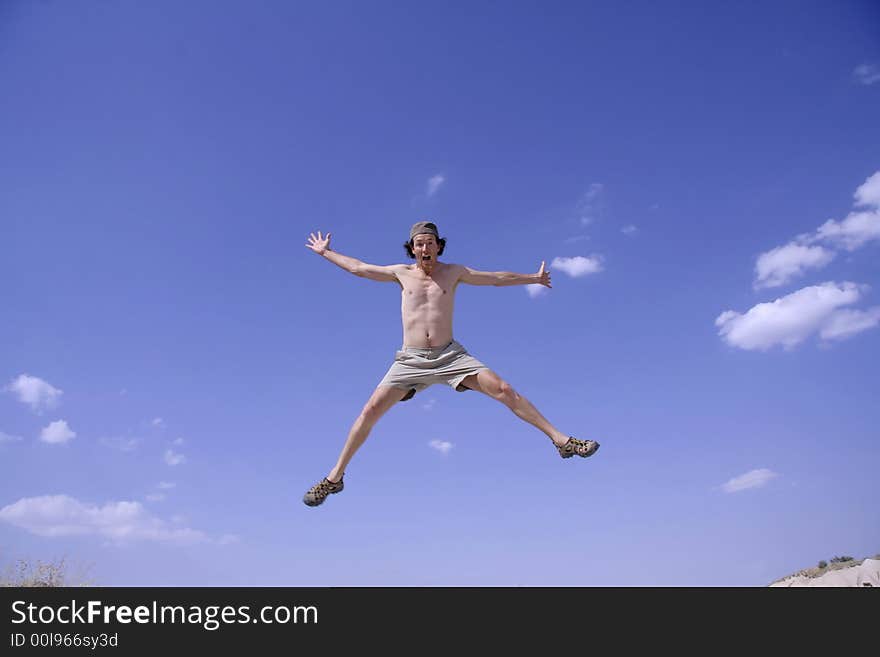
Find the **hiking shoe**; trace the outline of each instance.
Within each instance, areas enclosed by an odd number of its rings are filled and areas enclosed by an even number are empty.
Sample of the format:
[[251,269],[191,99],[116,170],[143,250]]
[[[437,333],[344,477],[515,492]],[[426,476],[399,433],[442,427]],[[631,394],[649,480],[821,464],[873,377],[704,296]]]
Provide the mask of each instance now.
[[570,458],[575,455],[586,458],[593,455],[598,449],[600,445],[596,440],[580,440],[570,436],[566,444],[557,447],[558,452],[562,458]]
[[325,478],[307,491],[303,498],[303,502],[309,506],[318,506],[324,502],[328,495],[337,493],[342,491],[344,487],[344,483],[342,478],[337,482],[332,482]]

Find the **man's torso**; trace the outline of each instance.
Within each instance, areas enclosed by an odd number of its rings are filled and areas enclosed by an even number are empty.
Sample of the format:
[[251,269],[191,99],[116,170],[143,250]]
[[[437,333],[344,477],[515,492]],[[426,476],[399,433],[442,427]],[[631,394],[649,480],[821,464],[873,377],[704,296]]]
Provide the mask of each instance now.
[[407,347],[442,347],[453,339],[452,325],[454,305],[454,297],[460,275],[461,268],[457,265],[438,262],[432,273],[428,275],[415,265],[401,265],[396,271],[402,290],[402,300],[401,311],[403,326],[403,344]]

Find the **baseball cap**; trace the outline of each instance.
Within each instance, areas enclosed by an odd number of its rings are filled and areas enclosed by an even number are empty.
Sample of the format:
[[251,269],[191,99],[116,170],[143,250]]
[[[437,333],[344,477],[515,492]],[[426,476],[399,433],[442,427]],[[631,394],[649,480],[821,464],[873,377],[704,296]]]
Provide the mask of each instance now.
[[410,232],[410,241],[417,235],[422,234],[430,234],[434,235],[436,239],[439,239],[439,235],[437,227],[433,222],[421,221],[414,224],[413,225]]

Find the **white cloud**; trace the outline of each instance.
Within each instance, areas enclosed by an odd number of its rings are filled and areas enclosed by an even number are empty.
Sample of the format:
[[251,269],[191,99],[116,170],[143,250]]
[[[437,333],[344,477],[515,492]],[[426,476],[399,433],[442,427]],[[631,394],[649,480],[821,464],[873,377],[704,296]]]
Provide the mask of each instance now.
[[51,423],[42,429],[40,440],[50,444],[62,444],[67,442],[75,437],[76,433],[70,429],[65,420],[59,420]]
[[178,437],[178,438],[173,441],[172,440],[172,445],[179,446],[183,445],[185,441],[182,437]]
[[842,221],[829,220],[817,229],[815,240],[823,240],[847,251],[854,251],[870,241],[880,239],[880,211],[866,211],[852,212]]
[[422,405],[423,410],[430,411],[435,407],[436,401],[436,399],[432,398],[428,400]]
[[624,226],[621,230],[625,235],[630,236],[635,236],[638,232],[638,228],[634,225],[631,224]]
[[874,327],[880,324],[880,307],[875,307],[866,311],[842,309],[834,313],[820,330],[820,337],[827,340],[844,339],[863,331]]
[[152,425],[156,427],[163,428],[166,426],[164,421],[162,417],[157,417],[152,420]]
[[119,542],[129,540],[147,540],[172,543],[191,543],[207,540],[202,532],[187,528],[169,528],[166,522],[149,514],[139,502],[124,501],[110,502],[102,506],[89,505],[67,495],[47,495],[21,499],[0,509],[0,520],[40,536],[51,537],[86,535],[95,535]]
[[577,256],[569,258],[567,257],[555,257],[550,266],[561,270],[572,277],[580,277],[585,275],[599,272],[603,270],[602,261],[602,257],[598,255],[593,255],[589,257]]
[[102,437],[99,442],[103,445],[123,452],[130,452],[136,449],[142,440],[135,437],[125,437],[116,436],[112,437]]
[[183,454],[174,452],[172,449],[166,449],[164,455],[164,459],[166,463],[170,466],[175,466],[186,462],[186,458]]
[[156,487],[159,490],[148,494],[145,497],[146,500],[152,502],[157,502],[164,501],[167,497],[166,491],[173,489],[177,485],[173,483],[163,481],[158,483]]
[[755,268],[756,273],[755,288],[781,286],[810,269],[820,269],[832,261],[836,255],[832,249],[853,251],[874,240],[880,240],[880,170],[869,177],[855,192],[855,206],[868,209],[850,212],[843,221],[828,220],[812,233],[799,235],[786,245],[772,249],[758,256]]
[[880,67],[870,64],[861,64],[854,69],[853,76],[856,81],[864,85],[870,85],[879,81],[880,81]]
[[834,258],[835,254],[821,246],[808,246],[792,242],[784,246],[775,248],[758,256],[755,267],[756,279],[754,284],[755,288],[767,288],[780,286],[800,275],[808,269],[817,269],[825,266]]
[[438,440],[431,440],[428,445],[442,454],[448,454],[451,449],[453,448],[453,444],[451,442]]
[[771,480],[780,475],[766,468],[762,468],[750,471],[737,477],[731,479],[722,485],[723,492],[733,493],[753,488],[758,488],[763,486]]
[[576,206],[576,211],[579,216],[580,223],[585,226],[590,224],[595,220],[601,209],[599,206],[599,198],[604,189],[604,185],[600,183],[592,183],[587,191],[578,202]]
[[844,338],[876,325],[874,310],[862,313],[838,309],[856,302],[868,288],[851,282],[838,283],[826,282],[819,285],[806,287],[772,302],[757,304],[744,314],[730,310],[721,313],[715,321],[720,336],[732,346],[748,350],[765,350],[777,345],[791,349],[817,331],[826,338]]
[[601,183],[592,183],[587,191],[584,196],[584,201],[591,201],[599,196],[604,189],[604,185]]
[[440,187],[445,183],[446,179],[443,174],[436,174],[430,178],[427,182],[427,196],[431,197],[436,194]]
[[535,298],[544,294],[548,292],[548,288],[542,285],[538,284],[528,284],[524,287],[530,298]]
[[23,440],[23,438],[19,436],[8,434],[0,430],[0,444],[11,442],[17,442]]
[[63,392],[42,379],[26,374],[21,374],[3,389],[14,393],[20,402],[28,404],[34,412],[40,413],[44,410],[54,408]]
[[856,191],[854,195],[856,207],[871,207],[880,208],[880,170],[869,177]]

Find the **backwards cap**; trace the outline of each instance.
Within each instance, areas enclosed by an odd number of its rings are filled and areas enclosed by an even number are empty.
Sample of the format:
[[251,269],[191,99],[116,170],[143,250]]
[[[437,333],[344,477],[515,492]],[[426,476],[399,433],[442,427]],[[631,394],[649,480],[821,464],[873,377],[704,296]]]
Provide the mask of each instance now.
[[410,234],[410,240],[414,239],[415,236],[421,234],[430,234],[439,240],[439,235],[437,227],[433,222],[423,221],[414,224],[411,229]]

